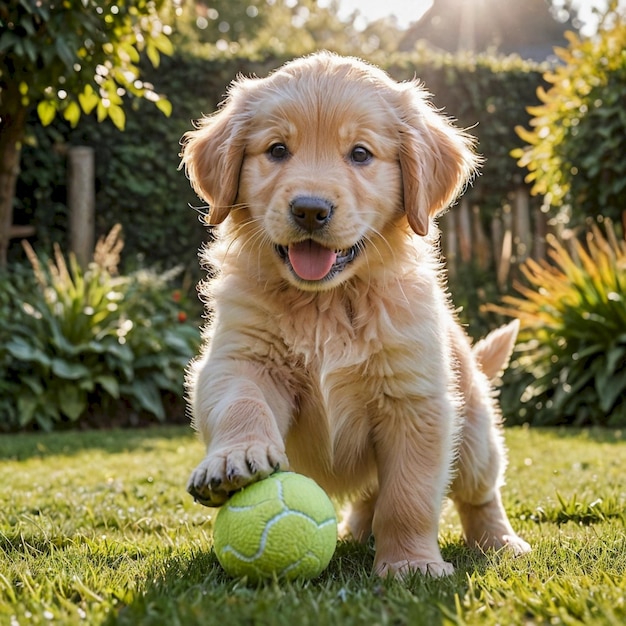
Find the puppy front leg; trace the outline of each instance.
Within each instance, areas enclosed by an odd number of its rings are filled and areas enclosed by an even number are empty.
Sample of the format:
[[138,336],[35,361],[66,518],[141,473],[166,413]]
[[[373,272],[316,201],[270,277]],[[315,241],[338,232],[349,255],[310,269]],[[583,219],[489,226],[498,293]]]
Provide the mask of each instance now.
[[189,478],[187,490],[199,502],[207,506],[220,506],[227,500],[231,493],[254,481],[262,479],[280,467],[287,468],[284,440],[292,407],[286,390],[280,388],[261,367],[253,363],[230,361],[213,361],[209,359],[204,364],[192,385],[194,424],[207,445],[207,454]]
[[384,426],[377,430],[379,435],[375,442],[379,479],[379,493],[373,520],[373,529],[376,546],[375,571],[380,575],[402,575],[415,570],[437,577],[452,574],[453,566],[442,559],[438,544],[438,525],[441,508],[449,479],[449,472],[452,459],[452,425],[450,416],[454,414],[451,407],[438,402],[418,408],[419,414],[406,414],[407,406],[404,415],[387,415]]

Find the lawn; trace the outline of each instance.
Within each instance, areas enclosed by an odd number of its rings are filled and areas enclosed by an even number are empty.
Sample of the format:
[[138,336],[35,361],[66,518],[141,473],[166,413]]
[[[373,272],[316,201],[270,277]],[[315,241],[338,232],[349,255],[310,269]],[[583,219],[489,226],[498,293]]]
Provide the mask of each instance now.
[[195,504],[185,491],[186,477],[202,455],[202,447],[187,428],[157,428],[145,430],[4,436],[0,439],[0,625],[35,624],[205,625],[213,624],[358,625],[521,624],[625,624],[626,618],[626,436],[622,432],[507,429],[510,463],[504,497],[513,525],[533,546],[533,553],[516,559],[507,553],[479,555],[464,548],[453,511],[446,511],[441,528],[442,553],[458,568],[452,577],[436,581],[416,575],[402,581],[381,580],[371,575],[372,547],[341,542],[329,567],[317,580],[287,584],[271,581],[254,588],[224,575],[211,551],[211,529],[215,511]]

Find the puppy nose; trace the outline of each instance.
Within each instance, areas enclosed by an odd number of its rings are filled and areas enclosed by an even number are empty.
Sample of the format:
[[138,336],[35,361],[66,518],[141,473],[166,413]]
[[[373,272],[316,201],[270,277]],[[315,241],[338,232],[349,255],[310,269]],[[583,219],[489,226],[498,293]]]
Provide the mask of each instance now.
[[296,224],[303,229],[309,232],[313,232],[321,229],[329,222],[333,209],[333,205],[327,200],[314,196],[297,196],[290,202],[290,211]]

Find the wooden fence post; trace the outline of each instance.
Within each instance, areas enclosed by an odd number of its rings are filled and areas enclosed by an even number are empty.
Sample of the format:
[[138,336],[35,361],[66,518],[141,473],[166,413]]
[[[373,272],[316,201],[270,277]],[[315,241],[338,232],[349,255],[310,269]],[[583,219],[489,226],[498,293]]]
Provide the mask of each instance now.
[[514,216],[514,221],[515,263],[518,267],[530,255],[532,244],[532,234],[530,224],[529,201],[529,195],[526,187],[519,185],[515,191]]
[[534,229],[533,252],[533,258],[538,261],[546,258],[546,254],[547,250],[546,245],[546,238],[548,230],[548,214],[538,208],[534,213],[535,224]]
[[498,225],[500,229],[499,238],[501,242],[499,251],[497,257],[497,283],[501,290],[505,289],[510,274],[512,262],[513,250],[512,218],[511,211],[509,206],[503,207],[501,222]]
[[473,246],[478,265],[482,270],[486,270],[489,266],[491,258],[489,243],[488,238],[483,227],[480,209],[479,205],[472,205],[472,224]]
[[93,148],[84,146],[73,146],[68,149],[68,183],[67,188],[70,229],[70,249],[75,255],[81,266],[86,267],[92,258],[95,240],[95,157]]

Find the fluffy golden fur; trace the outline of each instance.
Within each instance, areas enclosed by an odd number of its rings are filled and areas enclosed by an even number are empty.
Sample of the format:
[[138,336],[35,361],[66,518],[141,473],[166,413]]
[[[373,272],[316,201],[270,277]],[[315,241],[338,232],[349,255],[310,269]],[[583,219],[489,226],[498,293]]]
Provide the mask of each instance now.
[[477,167],[471,140],[431,106],[426,93],[415,83],[396,83],[380,70],[354,59],[319,53],[287,64],[267,78],[235,80],[222,107],[183,138],[182,159],[194,189],[211,204],[207,222],[218,226],[216,242],[203,252],[215,275],[203,288],[211,314],[202,354],[189,369],[188,388],[194,424],[208,446],[206,456],[190,477],[188,489],[201,503],[219,507],[233,491],[272,472],[278,466],[310,475],[329,493],[348,502],[343,529],[362,541],[373,532],[376,546],[375,571],[382,575],[418,570],[435,576],[451,573],[452,566],[442,560],[437,541],[439,514],[446,493],[456,502],[467,542],[485,549],[508,546],[521,553],[530,547],[513,532],[501,503],[500,492],[505,460],[497,407],[489,380],[506,365],[518,331],[515,323],[495,332],[473,348],[456,320],[444,285],[433,218],[456,198]]

